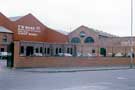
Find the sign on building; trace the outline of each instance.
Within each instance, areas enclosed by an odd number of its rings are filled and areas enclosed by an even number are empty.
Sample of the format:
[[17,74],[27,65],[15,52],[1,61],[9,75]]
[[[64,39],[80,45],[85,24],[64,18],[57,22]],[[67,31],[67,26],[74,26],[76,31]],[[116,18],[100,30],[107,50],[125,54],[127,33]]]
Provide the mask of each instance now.
[[30,26],[22,25],[18,25],[18,34],[21,35],[25,35],[34,36],[38,36],[38,33],[42,32],[41,31],[41,30],[40,26]]

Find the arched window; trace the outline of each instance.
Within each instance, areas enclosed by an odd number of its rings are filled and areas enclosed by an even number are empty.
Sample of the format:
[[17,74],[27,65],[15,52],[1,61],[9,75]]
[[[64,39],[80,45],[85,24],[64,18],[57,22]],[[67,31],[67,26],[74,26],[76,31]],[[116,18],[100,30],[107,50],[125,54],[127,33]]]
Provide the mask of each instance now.
[[80,43],[80,39],[77,37],[75,37],[71,39],[71,43]]
[[94,39],[91,37],[87,37],[84,42],[85,43],[94,43]]
[[80,32],[80,37],[82,38],[86,36],[85,32],[83,31]]

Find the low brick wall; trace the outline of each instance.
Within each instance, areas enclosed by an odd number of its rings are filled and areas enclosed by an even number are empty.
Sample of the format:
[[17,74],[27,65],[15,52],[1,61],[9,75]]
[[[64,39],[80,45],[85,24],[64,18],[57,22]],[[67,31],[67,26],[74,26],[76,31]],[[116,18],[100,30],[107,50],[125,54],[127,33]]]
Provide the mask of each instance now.
[[[35,56],[29,57],[25,57],[19,56],[19,42],[15,42],[15,46],[13,47],[15,47],[14,58],[14,67],[17,68],[32,67],[83,67],[98,66],[107,66],[111,65],[109,66],[118,65],[129,65],[130,61],[130,58],[122,58],[116,57],[118,58],[114,57],[116,58],[109,57],[103,58],[99,57],[95,58],[79,57],[33,57]],[[134,62],[135,64],[135,59]]]

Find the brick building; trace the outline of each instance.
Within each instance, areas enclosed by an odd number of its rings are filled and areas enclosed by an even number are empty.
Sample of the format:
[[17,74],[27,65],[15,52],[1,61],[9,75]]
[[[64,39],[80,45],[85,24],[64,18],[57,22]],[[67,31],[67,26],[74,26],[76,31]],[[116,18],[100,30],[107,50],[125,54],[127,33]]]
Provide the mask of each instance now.
[[[72,44],[68,44],[68,39],[67,35],[65,35],[61,33],[57,32],[57,31],[50,28],[49,28],[43,24],[36,18],[31,14],[26,15],[24,16],[10,17],[8,18],[1,13],[0,14],[0,32],[1,32],[0,36],[2,36],[1,40],[2,39],[8,39],[8,44],[4,45],[7,47],[11,42],[18,41],[21,43],[20,50],[20,55],[27,56],[56,56],[60,53],[71,53],[71,54],[75,53],[75,50],[73,45]],[[3,52],[3,44],[1,44],[0,48],[2,49],[1,51]],[[6,52],[7,51],[6,49],[8,48],[5,48]],[[3,43],[2,41],[1,43]]]
[[0,26],[0,52],[7,52],[7,47],[13,40],[13,32],[2,26]]
[[[84,26],[83,25],[74,30],[67,35],[57,32],[57,30],[54,30],[48,27],[43,24],[36,18],[31,14],[28,14],[24,16],[12,17],[7,17],[0,13],[0,38],[1,36],[0,45],[0,52],[7,51],[7,47],[11,42],[18,41],[20,42],[20,55],[23,56],[34,56],[32,55],[39,56],[56,56],[60,53],[69,53],[73,55],[74,56],[109,56],[115,54],[120,53],[124,55],[129,53],[130,51],[130,41],[131,37],[120,37],[104,32],[91,28]],[[135,40],[133,36],[133,38],[133,47]]]
[[[87,27],[82,25],[82,26],[79,27],[68,34],[69,42],[70,43],[75,44],[77,48],[76,49],[77,55],[80,56],[114,56],[120,54],[118,55],[124,56],[128,55],[131,51],[131,37],[119,37],[115,35],[114,35],[101,31],[91,28]],[[135,37],[132,37],[133,52],[134,50],[135,52]]]
[[7,17],[4,16],[4,15],[0,13],[0,57],[2,54],[1,52],[7,52],[7,48],[9,44],[13,41],[13,33],[10,28],[7,27],[12,26],[11,24],[12,24]]

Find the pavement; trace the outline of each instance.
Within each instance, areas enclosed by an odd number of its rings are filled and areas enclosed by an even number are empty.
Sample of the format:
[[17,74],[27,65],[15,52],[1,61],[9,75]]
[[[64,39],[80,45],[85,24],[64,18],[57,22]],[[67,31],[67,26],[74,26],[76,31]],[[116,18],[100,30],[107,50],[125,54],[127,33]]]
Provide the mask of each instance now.
[[96,71],[111,70],[119,70],[130,69],[130,67],[128,66],[100,66],[96,67],[68,67],[56,68],[58,67],[54,68],[20,68],[16,70],[22,70],[26,72],[33,72],[48,73],[53,73],[68,72],[75,72],[90,71]]
[[104,67],[83,67],[61,68],[32,68],[10,69],[5,67],[7,66],[3,65],[7,63],[3,61],[1,62],[0,60],[0,90],[135,90],[135,69],[129,69],[129,66],[118,66],[112,67],[108,66]]
[[[97,66],[93,67],[95,66],[85,67],[58,67],[44,68],[13,68],[11,69],[17,70],[29,72],[39,72],[42,73],[40,72],[47,73],[53,73],[68,72],[73,72],[88,71],[94,71],[109,70],[119,70],[126,69],[130,69],[129,65],[114,66],[108,66],[110,65],[106,66]],[[7,69],[6,64],[6,60],[0,60],[0,69],[4,69],[2,68]],[[135,67],[132,68],[135,69]]]

